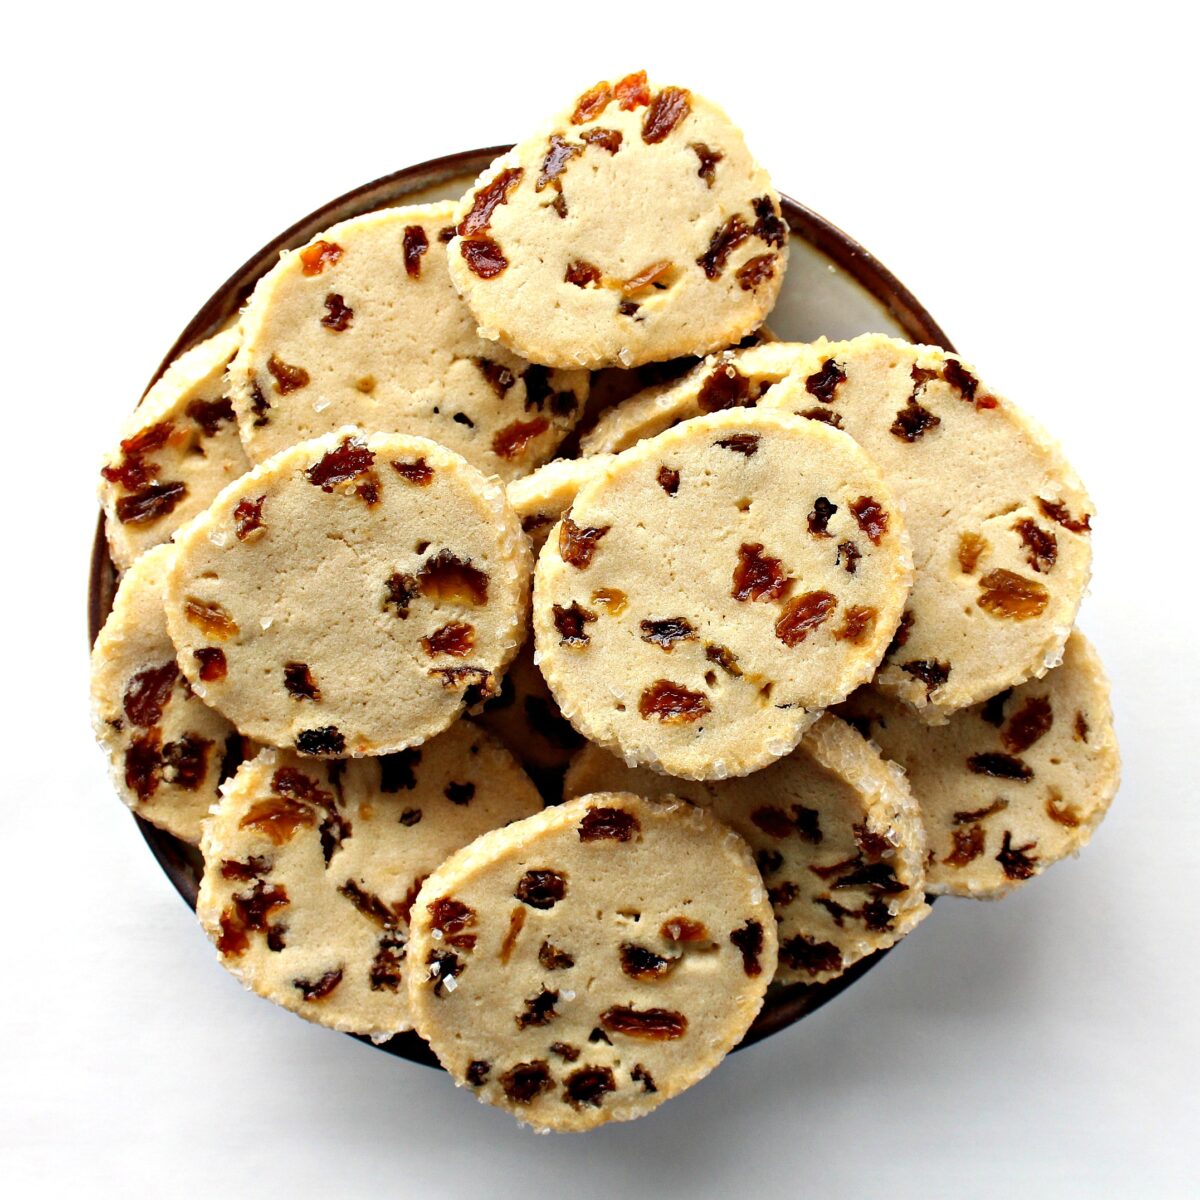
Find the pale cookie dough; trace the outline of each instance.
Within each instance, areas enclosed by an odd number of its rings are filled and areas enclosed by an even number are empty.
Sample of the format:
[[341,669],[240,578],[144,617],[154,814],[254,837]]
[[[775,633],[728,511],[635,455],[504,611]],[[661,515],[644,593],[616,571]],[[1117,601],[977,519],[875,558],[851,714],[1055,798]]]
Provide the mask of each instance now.
[[386,209],[336,224],[300,249],[284,252],[279,263],[259,282],[243,315],[244,341],[230,369],[230,384],[249,455],[256,463],[294,443],[352,423],[369,430],[400,431],[427,436],[459,452],[483,472],[513,479],[549,458],[581,416],[589,383],[585,371],[559,372],[532,364],[477,336],[473,318],[449,281],[446,240],[453,227],[454,201],[420,206]]
[[634,762],[686,779],[747,774],[790,752],[820,710],[871,678],[899,620],[910,585],[911,567],[903,517],[879,472],[848,436],[816,422],[752,410],[736,410],[694,419],[625,452],[583,488],[542,549],[536,568],[534,622],[538,663],[564,714],[585,736]]
[[570,505],[582,484],[599,473],[611,459],[612,455],[596,455],[585,459],[559,459],[546,464],[527,476],[508,484],[507,499],[518,517],[535,553],[541,549],[551,528]]
[[147,550],[170,539],[174,532],[206,507],[222,488],[251,467],[241,444],[234,410],[225,390],[225,369],[238,347],[240,335],[236,327],[217,334],[189,350],[172,363],[125,422],[118,448],[106,455],[98,494],[105,513],[105,531],[112,561],[122,571]]
[[478,839],[444,863],[426,882],[413,904],[407,977],[414,1024],[456,1082],[535,1127],[571,1132],[641,1116],[706,1076],[741,1039],[757,1014],[776,965],[775,921],[746,843],[704,811],[682,802],[660,803],[610,792],[576,799]]
[[1090,575],[1092,503],[1056,445],[1021,412],[989,391],[960,359],[941,350],[875,334],[813,348],[812,361],[796,368],[789,383],[766,391],[759,406],[793,412],[814,410],[849,433],[876,463],[904,506],[916,570],[912,595],[894,645],[877,680],[877,686],[919,708],[932,724],[1009,686],[1043,675],[1059,659]]
[[577,754],[567,773],[563,790],[566,798],[602,791],[629,791],[652,799],[674,795],[706,808],[746,840],[761,871],[778,924],[779,960],[775,983],[822,983],[834,978],[858,960],[894,944],[926,916],[924,863],[925,837],[919,812],[902,773],[851,727],[826,714],[808,731],[794,753],[750,777],[700,783],[668,778],[643,768],[629,767],[608,752],[590,743]]
[[223,964],[255,992],[312,1021],[340,1030],[381,1037],[412,1027],[404,977],[409,908],[424,879],[452,853],[477,836],[542,809],[537,792],[508,752],[466,720],[421,747],[370,760],[318,762],[267,749],[237,771],[206,827],[202,846],[205,864],[196,911]]
[[779,293],[788,256],[788,230],[768,175],[750,156],[741,133],[717,106],[681,87],[649,87],[643,73],[592,88],[537,133],[491,164],[460,204],[457,237],[449,245],[450,276],[477,320],[481,334],[532,360],[559,367],[631,366],[688,355],[702,355],[737,341],[761,324]]
[[145,552],[123,576],[110,613],[93,647],[91,661],[91,699],[96,736],[108,758],[118,796],[139,816],[188,843],[199,844],[202,820],[217,799],[219,782],[236,767],[241,757],[241,739],[229,722],[197,697],[177,667],[175,648],[168,635],[163,605],[164,580],[177,551],[174,545],[164,544]]
[[[486,478],[457,454],[424,438],[394,433],[365,435],[351,427],[298,445],[265,462],[222,493],[210,509],[179,534],[179,554],[165,590],[168,625],[183,667],[196,690],[247,734],[262,742],[320,756],[382,754],[418,744],[496,691],[497,680],[522,642],[527,614],[530,558],[526,540],[497,480]],[[203,657],[221,658],[224,674],[204,680]]]
[[945,726],[929,727],[904,706],[872,690],[863,688],[838,711],[878,743],[882,751],[905,769],[925,823],[929,844],[927,870],[930,891],[984,899],[997,898],[1087,844],[1106,812],[1118,788],[1120,764],[1109,699],[1109,685],[1094,649],[1077,631],[1068,639],[1062,664],[1037,681],[1028,682],[954,715]]

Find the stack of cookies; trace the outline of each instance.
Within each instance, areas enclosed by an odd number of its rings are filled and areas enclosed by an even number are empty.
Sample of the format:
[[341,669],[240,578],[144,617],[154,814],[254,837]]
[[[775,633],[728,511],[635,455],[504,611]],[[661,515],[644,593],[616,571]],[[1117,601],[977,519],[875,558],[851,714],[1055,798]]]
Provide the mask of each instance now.
[[256,992],[316,1023],[380,1039],[415,1028],[459,1085],[540,1129],[577,1130],[640,1116],[703,1077],[742,1039],[773,989],[824,984],[901,938],[929,913],[927,895],[1000,897],[1086,844],[1116,792],[1119,765],[1104,670],[1073,622],[1090,573],[1092,504],[1054,443],[955,354],[879,334],[803,344],[776,340],[764,327],[787,271],[789,237],[778,194],[723,111],[684,87],[651,85],[642,73],[592,87],[487,169],[461,201],[384,209],[345,221],[281,256],[233,324],[180,356],[140,403],[102,467],[101,501],[120,589],[92,653],[95,723],[120,795],[138,815],[201,852],[198,915],[223,964]]

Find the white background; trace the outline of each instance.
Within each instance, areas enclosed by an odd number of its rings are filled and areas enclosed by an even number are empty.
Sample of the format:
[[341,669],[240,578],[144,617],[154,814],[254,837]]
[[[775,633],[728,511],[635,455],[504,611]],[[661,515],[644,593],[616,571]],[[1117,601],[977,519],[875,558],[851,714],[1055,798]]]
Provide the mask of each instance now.
[[[1197,582],[1196,187],[1196,29],[1182,4],[801,4],[748,0],[735,4],[359,5],[24,4],[4,17],[2,233],[5,443],[3,638],[5,769],[0,1174],[9,1196],[729,1196],[1182,1196],[1197,1185],[1197,1144]],[[946,900],[906,944],[827,1010],[744,1054],[649,1119],[581,1137],[535,1138],[451,1088],[447,1078],[316,1028],[248,995],[224,972],[110,791],[87,724],[84,601],[98,457],[175,335],[225,275],[284,226],[350,187],[426,157],[517,138],[588,84],[646,65],[654,76],[710,93],[735,116],[781,188],[848,229],[906,282],[985,375],[1060,435],[1098,505],[1095,581],[1081,620],[1110,667],[1125,761],[1124,789],[1091,848],[998,906]]]

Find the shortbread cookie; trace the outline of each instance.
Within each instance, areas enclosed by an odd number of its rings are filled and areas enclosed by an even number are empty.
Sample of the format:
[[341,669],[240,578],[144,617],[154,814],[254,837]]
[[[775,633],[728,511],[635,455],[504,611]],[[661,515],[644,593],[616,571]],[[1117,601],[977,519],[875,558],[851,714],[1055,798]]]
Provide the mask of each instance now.
[[527,476],[512,482],[507,489],[507,498],[518,517],[535,553],[541,548],[550,529],[570,505],[582,484],[602,470],[611,459],[611,455],[595,455],[585,459],[559,459],[546,464]]
[[631,766],[591,743],[579,751],[567,773],[563,790],[566,798],[601,791],[628,791],[653,799],[673,794],[706,808],[746,840],[761,871],[778,924],[779,960],[775,983],[823,983],[839,975],[853,963],[900,940],[928,913],[924,892],[925,837],[918,810],[900,770],[846,723],[826,714],[808,731],[794,753],[749,777],[700,783],[670,778]]
[[630,366],[711,352],[736,341],[760,325],[779,293],[788,256],[788,230],[767,173],[751,158],[740,131],[717,106],[681,87],[650,87],[643,73],[591,88],[544,128],[490,165],[461,203],[456,237],[449,246],[450,275],[477,320],[481,334],[532,360],[560,367]]
[[1028,679],[1040,677],[1059,659],[1089,578],[1091,501],[1054,443],[1013,406],[990,392],[958,357],[932,347],[916,346],[882,335],[866,335],[850,341],[814,347],[811,362],[794,370],[792,382],[769,389],[759,406],[817,415],[844,428],[878,465],[904,507],[916,568],[912,595],[896,641],[877,680],[878,686],[922,710],[932,722]]
[[757,1013],[776,964],[775,923],[746,843],[702,810],[678,801],[664,804],[612,792],[582,797],[477,839],[431,874],[413,904],[407,977],[414,1024],[456,1082],[535,1127],[571,1132],[641,1116],[704,1077],[743,1036]]
[[241,767],[206,826],[203,847],[205,867],[196,911],[225,965],[255,992],[313,1021],[341,1030],[381,1036],[412,1027],[404,981],[409,908],[423,880],[453,852],[481,834],[541,810],[541,801],[531,783],[504,748],[465,720],[420,747],[372,760],[317,762],[269,749]]
[[945,726],[929,727],[903,705],[870,689],[862,689],[839,710],[905,769],[925,823],[929,844],[927,870],[930,891],[986,899],[1000,896],[1087,844],[1105,814],[1118,787],[1120,762],[1111,713],[1108,682],[1095,651],[1077,631],[1068,639],[1062,664],[1039,679],[1005,691],[983,703],[953,715]]
[[[581,454],[618,453],[691,417],[735,407],[753,406],[769,388],[786,378],[798,363],[810,362],[813,351],[808,343],[769,342],[744,349],[727,350],[709,357],[682,377],[651,385],[605,411],[580,441]],[[823,410],[815,404],[801,415],[823,417]]]
[[530,563],[528,546],[498,480],[486,478],[459,455],[427,439],[403,434],[364,434],[351,428],[297,445],[262,464],[221,494],[210,509],[179,534],[179,555],[166,587],[168,625],[183,667],[197,692],[256,740],[321,756],[383,754],[420,743],[496,690],[497,679],[520,645],[525,627]]
[[449,281],[446,240],[453,233],[454,201],[428,205],[387,209],[351,219],[329,228],[303,248],[284,253],[276,267],[259,282],[243,316],[244,341],[229,371],[232,391],[248,453],[256,463],[294,443],[354,423],[368,430],[399,431],[427,436],[459,452],[482,471],[510,480],[549,458],[580,417],[589,382],[585,371],[562,372],[531,364],[477,336],[473,318]]
[[91,692],[96,737],[108,756],[117,794],[140,816],[184,841],[199,845],[202,820],[217,798],[219,782],[241,761],[241,740],[231,724],[199,699],[177,667],[175,648],[168,635],[162,599],[165,579],[177,550],[169,543],[146,551],[122,577],[111,611],[92,649]]
[[749,773],[790,752],[821,709],[870,679],[896,627],[908,592],[911,566],[902,515],[874,465],[846,435],[815,422],[779,414],[738,410],[697,418],[621,454],[584,487],[541,551],[536,570],[534,620],[538,662],[563,712],[585,736],[635,762],[684,778],[718,778]]
[[119,447],[107,456],[101,472],[100,499],[104,509],[106,537],[113,562],[122,571],[147,550],[170,539],[176,530],[205,508],[222,488],[248,470],[250,465],[241,444],[233,407],[225,389],[225,369],[237,348],[240,334],[236,326],[205,340],[173,362],[125,422]]

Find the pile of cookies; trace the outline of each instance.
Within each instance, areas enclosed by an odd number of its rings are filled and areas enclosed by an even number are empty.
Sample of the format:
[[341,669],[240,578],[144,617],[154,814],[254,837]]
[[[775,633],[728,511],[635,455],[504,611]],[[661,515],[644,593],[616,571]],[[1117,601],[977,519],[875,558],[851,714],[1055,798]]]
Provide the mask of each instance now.
[[101,500],[120,589],[92,654],[95,723],[120,795],[138,815],[201,851],[198,915],[223,964],[256,992],[316,1023],[381,1039],[415,1028],[458,1084],[540,1129],[578,1130],[642,1115],[704,1076],[743,1038],[772,988],[824,983],[901,938],[928,914],[927,894],[999,897],[1087,843],[1115,793],[1119,768],[1105,675],[1073,623],[1090,573],[1092,505],[1055,445],[956,354],[878,334],[805,344],[777,341],[764,327],[787,270],[789,240],[778,194],[723,111],[685,88],[651,86],[641,73],[594,86],[487,169],[461,201],[389,208],[345,221],[280,257],[233,324],[181,355],[140,403],[102,467]]

